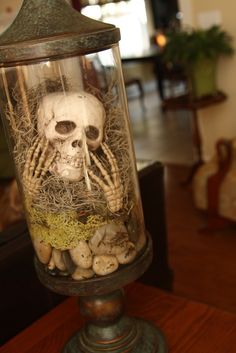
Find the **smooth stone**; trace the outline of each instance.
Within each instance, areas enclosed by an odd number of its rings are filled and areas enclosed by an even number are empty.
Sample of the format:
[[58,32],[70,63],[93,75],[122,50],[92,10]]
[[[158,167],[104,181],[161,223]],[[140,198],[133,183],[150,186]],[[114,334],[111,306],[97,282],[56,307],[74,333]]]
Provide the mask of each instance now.
[[89,246],[92,251],[95,255],[116,255],[121,253],[126,250],[129,238],[126,227],[121,224],[110,223],[103,226],[96,230],[94,235],[89,241]]
[[92,254],[90,249],[86,241],[82,240],[81,240],[75,248],[69,250],[69,252],[74,263],[78,266],[84,269],[87,269],[91,267],[92,265]]
[[127,247],[126,251],[116,256],[119,263],[122,264],[127,264],[133,261],[135,258],[137,254],[136,248],[134,244],[131,242],[129,242]]
[[75,280],[80,280],[92,278],[94,275],[94,271],[91,269],[84,269],[79,267],[78,266],[72,275],[72,278]]
[[93,268],[94,272],[98,275],[103,276],[107,275],[117,270],[119,266],[119,265],[118,261],[116,257],[111,255],[96,255],[93,260]]
[[48,269],[52,271],[52,270],[56,269],[55,261],[54,260],[52,256],[51,258],[47,266],[48,266]]
[[47,244],[43,242],[43,241],[36,238],[32,240],[33,245],[37,256],[40,262],[44,264],[48,264],[50,260],[52,253],[52,248],[50,244]]
[[52,252],[52,257],[54,261],[54,263],[56,267],[57,268],[62,271],[65,271],[66,270],[66,266],[64,260],[62,256],[62,251],[59,250],[54,248]]

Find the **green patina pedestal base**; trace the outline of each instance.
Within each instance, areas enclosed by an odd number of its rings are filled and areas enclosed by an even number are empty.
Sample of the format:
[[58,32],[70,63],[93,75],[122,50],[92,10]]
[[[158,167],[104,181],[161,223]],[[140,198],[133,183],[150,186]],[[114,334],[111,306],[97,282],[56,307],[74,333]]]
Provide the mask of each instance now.
[[[66,345],[63,353],[93,353],[97,352],[118,353],[166,353],[167,351],[165,340],[161,332],[154,326],[143,320],[133,318],[123,317],[118,323],[108,328],[98,328],[91,334],[90,330],[87,326],[74,336],[71,339]],[[104,340],[105,336],[107,339]],[[110,341],[108,338],[109,335]]]
[[165,341],[161,332],[152,324],[143,320],[129,317],[123,315],[124,309],[124,296],[122,290],[117,290],[108,294],[85,297],[80,298],[80,306],[81,314],[88,318],[88,324],[84,326],[81,330],[72,337],[66,345],[63,353],[94,353],[98,352],[121,353],[167,353]]

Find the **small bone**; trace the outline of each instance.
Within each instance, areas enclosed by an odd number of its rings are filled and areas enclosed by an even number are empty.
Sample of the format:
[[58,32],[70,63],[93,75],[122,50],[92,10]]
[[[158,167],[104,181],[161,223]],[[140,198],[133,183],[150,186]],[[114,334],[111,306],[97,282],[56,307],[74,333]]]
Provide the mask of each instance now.
[[29,195],[33,197],[38,193],[41,186],[43,182],[45,176],[53,162],[56,156],[56,151],[49,153],[49,142],[43,138],[37,138],[34,143],[29,149],[27,153],[25,166],[23,173],[23,183]]
[[122,208],[123,204],[123,189],[120,177],[119,170],[116,159],[106,143],[101,143],[101,147],[110,165],[111,171],[111,175],[109,175],[107,170],[103,166],[103,165],[99,159],[95,154],[91,152],[90,155],[93,161],[96,166],[100,171],[102,178],[96,175],[93,171],[89,169],[88,173],[92,180],[98,184],[102,189],[106,198],[109,210],[113,213],[117,212]]
[[102,276],[107,275],[117,270],[119,265],[118,261],[116,257],[111,255],[98,255],[94,257],[93,264],[93,269],[96,274]]

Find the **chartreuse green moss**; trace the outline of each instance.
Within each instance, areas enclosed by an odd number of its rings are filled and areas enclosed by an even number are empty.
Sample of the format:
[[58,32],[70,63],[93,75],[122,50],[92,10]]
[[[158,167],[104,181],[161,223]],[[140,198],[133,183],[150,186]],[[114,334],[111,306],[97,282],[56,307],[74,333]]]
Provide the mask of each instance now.
[[79,240],[87,240],[94,234],[95,230],[106,223],[102,217],[98,215],[90,215],[87,219],[85,224],[77,220],[77,215],[75,211],[62,212],[57,214],[55,213],[46,212],[31,207],[28,209],[30,229],[31,237],[39,239],[46,243],[52,244],[52,247],[63,250],[70,249],[76,246]]

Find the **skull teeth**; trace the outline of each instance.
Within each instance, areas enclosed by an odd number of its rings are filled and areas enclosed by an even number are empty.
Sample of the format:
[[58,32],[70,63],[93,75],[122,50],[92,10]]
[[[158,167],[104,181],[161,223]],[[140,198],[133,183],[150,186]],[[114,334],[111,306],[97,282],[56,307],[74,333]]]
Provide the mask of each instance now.
[[81,168],[82,164],[82,160],[75,160],[69,161],[66,159],[61,159],[60,162],[60,164],[65,164],[71,167],[77,168]]
[[81,168],[83,163],[83,161],[82,159],[77,157],[78,158],[68,157],[68,156],[64,158],[62,158],[59,156],[58,155],[55,159],[54,164],[60,163],[61,164],[67,165],[74,168]]
[[75,168],[81,168],[82,164],[83,161],[81,157],[79,159],[78,156],[70,156],[62,157],[59,155],[57,155],[56,160],[57,163],[64,164],[68,165]]

